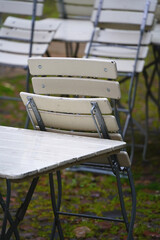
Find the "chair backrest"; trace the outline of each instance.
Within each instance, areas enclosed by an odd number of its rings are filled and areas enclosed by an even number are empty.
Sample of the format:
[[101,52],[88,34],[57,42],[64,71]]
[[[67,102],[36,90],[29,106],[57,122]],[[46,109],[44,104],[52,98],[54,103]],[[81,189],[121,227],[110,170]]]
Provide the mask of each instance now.
[[[21,1],[13,1],[6,0],[4,1],[0,1],[0,13],[6,13],[8,17],[3,21],[0,31],[0,64],[22,67],[26,68],[28,64],[27,61],[28,56],[36,55],[37,56],[42,56],[46,51],[48,47],[48,44],[52,41],[54,33],[49,26],[51,24],[49,21],[44,24],[42,19],[40,24],[40,22],[36,23],[38,26],[35,32],[35,16],[41,17],[43,13],[43,0]],[[41,28],[40,28],[41,22],[43,26],[42,30]],[[18,14],[21,17],[17,17]],[[28,16],[30,16],[30,19],[28,19]],[[27,18],[23,18],[26,16]]]
[[[103,1],[98,22],[98,25],[105,28],[112,28],[114,27],[122,29],[126,28],[131,30],[136,29],[140,30],[139,29],[142,23],[144,17],[146,17],[146,26],[147,28],[151,28],[153,23],[154,15],[154,13],[156,9],[157,4],[157,0],[148,1],[146,0],[135,0],[134,2],[131,0],[124,0],[120,1],[116,0],[111,1],[109,0],[103,0]],[[95,2],[94,9],[92,16],[92,21],[95,21],[95,19],[100,1],[96,0]],[[146,5],[148,5],[148,9],[146,12],[146,16],[144,16],[144,11],[146,7]]]
[[[20,95],[24,103],[27,107],[27,110],[35,127],[44,130],[60,132],[74,134],[78,135],[110,138],[116,140],[122,140],[121,136],[119,133],[119,127],[116,118],[112,112],[112,108],[109,99],[115,100],[121,98],[119,83],[115,80],[117,76],[116,64],[112,61],[68,58],[29,58],[29,65],[30,73],[35,76],[32,79],[33,87],[35,94],[32,94],[21,92]],[[118,156],[121,165],[126,166],[130,166],[130,161],[127,153],[122,151]]]
[[[97,6],[99,6],[99,1],[97,0],[95,1],[94,10],[92,16],[92,21],[98,20],[96,26],[99,28],[95,28],[94,33],[90,42],[86,47],[85,51],[86,57],[102,57],[113,58],[114,62],[116,60],[118,72],[131,72],[142,72],[144,65],[144,59],[146,58],[148,51],[148,46],[151,41],[151,32],[147,31],[152,27],[154,20],[154,14],[157,4],[157,0],[149,1],[144,0],[138,1],[124,0],[120,1],[116,0],[111,1],[107,0],[103,0],[102,3],[101,8]],[[99,15],[97,12],[99,8]]]
[[92,13],[94,2],[94,0],[57,0],[57,7],[61,18],[78,19],[82,19],[87,20],[85,19],[90,19]]

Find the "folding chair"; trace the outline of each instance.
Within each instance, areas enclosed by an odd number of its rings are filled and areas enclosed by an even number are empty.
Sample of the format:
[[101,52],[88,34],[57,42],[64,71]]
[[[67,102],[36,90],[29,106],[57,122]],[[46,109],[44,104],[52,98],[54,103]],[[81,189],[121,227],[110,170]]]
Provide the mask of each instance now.
[[[6,18],[2,24],[0,30],[0,66],[4,66],[16,68],[21,68],[27,70],[26,83],[26,91],[29,91],[29,79],[28,62],[27,64],[28,57],[35,56],[43,56],[47,51],[49,44],[52,40],[56,29],[58,27],[58,23],[53,25],[51,23],[48,19],[43,20],[39,20],[35,23],[36,16],[38,17],[42,16],[43,10],[43,1],[36,0],[30,1],[20,1],[0,0],[0,11],[2,14],[8,14]],[[20,100],[19,97],[0,96],[0,99]],[[22,18],[18,18],[17,15],[24,17]],[[5,16],[7,15],[2,15],[2,17]]]
[[[152,34],[151,44],[152,44],[153,57],[154,57],[153,61],[149,61],[149,62],[145,67],[143,73],[145,77],[146,90],[146,122],[148,132],[149,130],[149,125],[148,121],[149,117],[149,97],[156,106],[158,111],[158,115],[160,116],[160,65],[159,67],[160,63],[160,1],[158,1],[158,4],[155,15],[156,21],[156,22],[151,32]],[[156,94],[155,91],[153,89],[153,87],[157,80],[158,80],[157,89]],[[148,70],[151,69],[152,67],[152,72],[148,74]]]
[[[112,139],[116,141],[121,141],[122,139],[119,129],[118,113],[116,106],[117,101],[121,96],[119,84],[115,79],[117,78],[116,64],[112,61],[102,60],[95,60],[75,58],[29,58],[29,66],[30,72],[33,76],[32,81],[33,87],[35,94],[21,92],[20,95],[25,105],[31,121],[35,129],[45,131],[59,132],[67,134],[95,137],[106,138]],[[65,215],[82,217],[100,219],[109,221],[124,222],[128,233],[128,239],[133,239],[133,227],[135,218],[136,206],[136,199],[134,185],[131,172],[131,162],[126,151],[124,149],[119,153],[107,158],[109,159],[96,157],[92,159],[84,165],[91,166],[97,169],[110,170],[116,176],[120,203],[121,206],[122,218],[103,217],[84,214],[68,213],[60,211],[62,189],[60,172],[57,172],[58,186],[58,203],[54,197],[54,190],[52,174],[49,175],[52,199],[53,210],[55,215],[51,239],[54,239],[57,227],[59,233],[60,239],[64,239],[59,215]],[[130,221],[129,222],[123,197],[122,187],[120,182],[121,174],[125,174],[128,178],[131,190],[132,206]],[[114,110],[114,115],[112,112],[112,106]],[[65,97],[66,95],[73,97]]]
[[95,27],[90,40],[85,49],[85,57],[90,58],[112,58],[115,62],[116,60],[118,75],[121,76],[120,83],[122,84],[128,80],[129,80],[128,95],[127,107],[124,107],[124,104],[119,106],[119,111],[126,113],[126,119],[122,134],[125,138],[129,126],[131,126],[132,145],[131,158],[133,160],[134,146],[133,122],[135,124],[144,136],[145,140],[143,148],[143,160],[145,159],[148,139],[146,130],[137,122],[132,117],[133,110],[134,106],[139,74],[143,71],[145,61],[148,51],[148,46],[151,41],[151,34],[149,30],[152,26],[154,18],[154,12],[156,8],[157,1],[135,0],[137,1],[125,0],[120,1],[116,0],[111,1],[105,0],[95,1],[94,10],[91,18],[94,23],[95,21]]
[[[66,50],[66,55],[72,57],[72,56],[76,57],[78,53],[80,43],[85,43],[89,41],[93,29],[93,25],[90,19],[92,12],[93,8],[94,0],[56,0],[57,4],[57,8],[59,12],[60,18],[63,20],[55,35],[53,40],[65,42]],[[76,43],[75,49],[73,51],[73,43]]]

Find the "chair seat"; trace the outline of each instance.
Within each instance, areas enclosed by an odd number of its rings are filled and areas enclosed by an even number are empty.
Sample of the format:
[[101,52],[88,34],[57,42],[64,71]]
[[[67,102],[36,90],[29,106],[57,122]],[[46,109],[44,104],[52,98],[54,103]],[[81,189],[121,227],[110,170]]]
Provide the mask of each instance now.
[[75,42],[86,42],[90,40],[93,29],[93,23],[89,21],[83,20],[72,20],[68,19],[70,20],[63,20],[54,36],[54,40],[62,41]]

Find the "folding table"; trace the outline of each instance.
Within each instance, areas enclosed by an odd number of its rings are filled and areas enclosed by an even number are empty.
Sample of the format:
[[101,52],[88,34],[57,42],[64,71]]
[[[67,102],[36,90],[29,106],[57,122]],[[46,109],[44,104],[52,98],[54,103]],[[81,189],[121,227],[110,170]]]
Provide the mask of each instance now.
[[[8,127],[0,126],[0,133],[1,137],[0,148],[0,178],[6,179],[7,185],[7,193],[6,200],[4,200],[0,192],[0,203],[4,213],[4,215],[0,239],[7,240],[14,234],[16,239],[20,239],[17,227],[24,217],[38,181],[40,175],[47,173],[51,173],[75,164],[79,164],[95,157],[113,154],[118,152],[127,145],[125,142],[112,140],[89,137],[73,136],[73,135],[32,130]],[[29,177],[33,178],[31,185],[23,202],[19,209],[18,208],[14,221],[9,210],[9,206],[11,191],[11,181],[22,181]],[[55,198],[54,194],[51,193],[51,199],[53,203]],[[11,226],[6,230],[7,220]]]

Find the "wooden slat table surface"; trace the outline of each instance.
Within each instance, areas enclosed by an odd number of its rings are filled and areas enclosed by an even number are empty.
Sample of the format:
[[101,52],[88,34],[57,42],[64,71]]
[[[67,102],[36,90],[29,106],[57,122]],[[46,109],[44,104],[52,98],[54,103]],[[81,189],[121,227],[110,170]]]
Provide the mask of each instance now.
[[15,180],[20,180],[27,177],[36,176],[40,174],[46,173],[50,171],[55,171],[61,168],[65,168],[71,165],[86,161],[95,156],[99,156],[104,154],[108,155],[109,153],[114,152],[121,149],[125,147],[126,143],[122,141],[116,141],[104,139],[85,137],[76,136],[64,134],[47,132],[9,127],[0,126],[0,134],[1,138],[0,147],[0,178],[3,178]]

